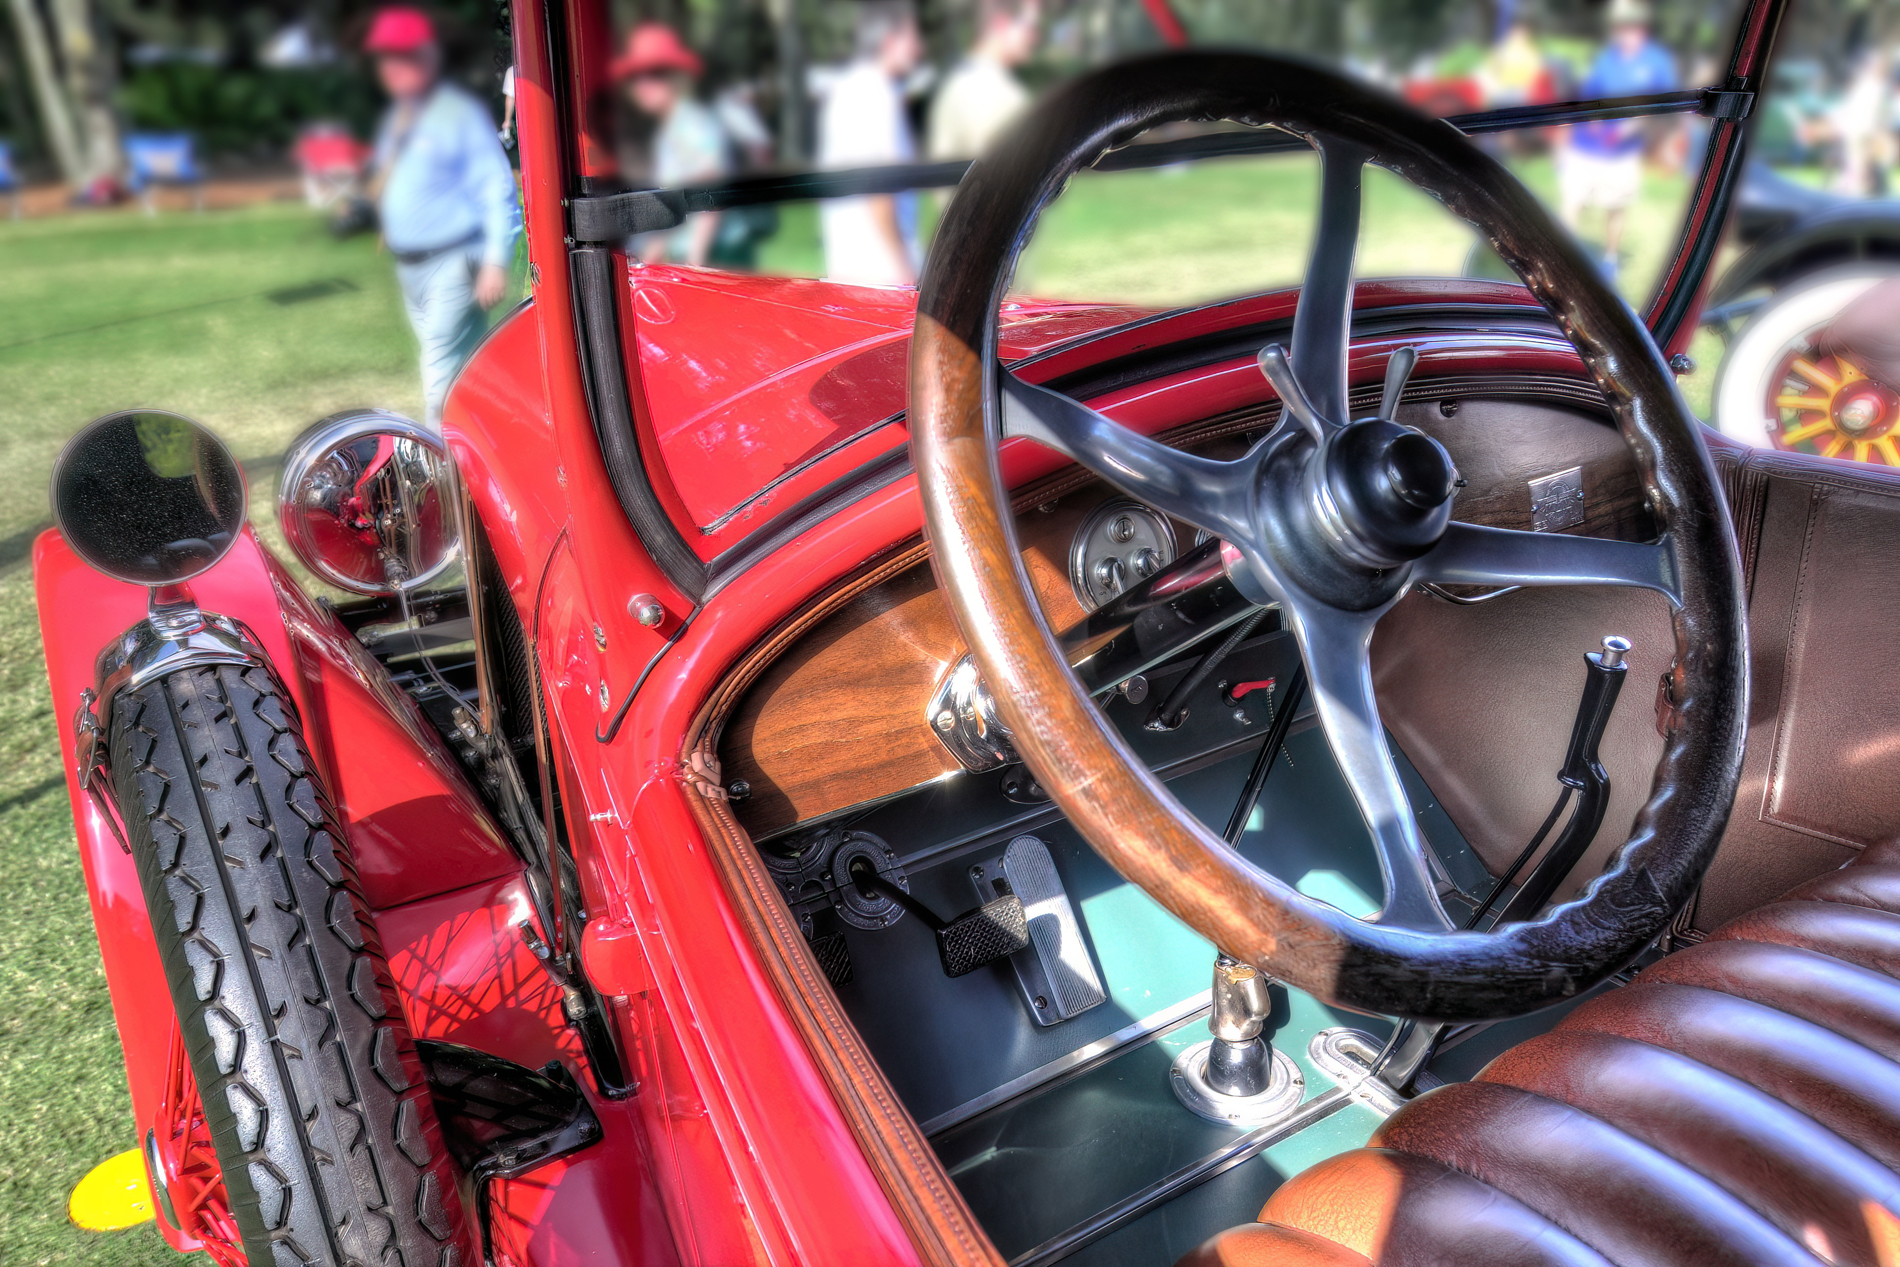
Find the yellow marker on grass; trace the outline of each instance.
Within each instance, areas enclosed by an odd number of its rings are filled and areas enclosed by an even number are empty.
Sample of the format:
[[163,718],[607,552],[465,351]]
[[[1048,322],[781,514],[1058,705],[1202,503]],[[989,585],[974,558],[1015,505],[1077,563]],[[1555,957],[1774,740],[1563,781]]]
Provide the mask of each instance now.
[[95,1166],[75,1187],[69,1200],[68,1213],[73,1223],[85,1230],[102,1232],[126,1229],[154,1218],[154,1206],[144,1162],[136,1148],[117,1155]]

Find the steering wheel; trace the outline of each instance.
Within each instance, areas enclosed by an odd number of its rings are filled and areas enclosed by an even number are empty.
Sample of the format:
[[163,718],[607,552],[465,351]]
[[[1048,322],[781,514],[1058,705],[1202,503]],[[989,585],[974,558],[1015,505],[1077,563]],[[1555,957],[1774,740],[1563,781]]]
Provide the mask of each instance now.
[[[1429,1020],[1487,1019],[1520,1013],[1583,991],[1634,958],[1686,901],[1713,856],[1737,789],[1745,730],[1746,638],[1737,546],[1706,448],[1660,352],[1634,313],[1517,179],[1448,124],[1423,117],[1390,96],[1300,62],[1240,53],[1167,53],[1096,72],[1061,89],[966,175],[939,229],[922,281],[912,349],[909,425],[934,565],[958,624],[1027,766],[1083,835],[1116,870],[1225,952],[1338,1006]],[[1536,920],[1481,933],[1454,931],[1433,887],[1423,842],[1379,720],[1367,651],[1377,620],[1419,582],[1523,586],[1595,584],[1646,587],[1673,603],[1675,724],[1631,836],[1584,895]],[[1004,436],[1028,436],[1063,453],[1126,493],[1220,537],[1235,585],[1256,602],[1279,604],[1304,656],[1319,719],[1375,844],[1387,894],[1380,914],[1363,922],[1254,868],[1190,814],[1128,748],[1070,671],[1029,589],[995,452]],[[1037,216],[1073,173],[1149,128],[1184,119],[1271,125],[1308,140],[1323,162],[1318,227],[1287,350],[1271,346],[1259,358],[1289,417],[1234,462],[1194,457],[1133,432],[1073,400],[1010,375],[997,361],[997,306]],[[1664,534],[1652,544],[1488,528],[1452,519],[1456,471],[1437,441],[1391,419],[1407,364],[1389,367],[1384,417],[1348,417],[1347,366],[1362,169],[1369,161],[1403,176],[1476,227],[1555,317],[1605,394]]]

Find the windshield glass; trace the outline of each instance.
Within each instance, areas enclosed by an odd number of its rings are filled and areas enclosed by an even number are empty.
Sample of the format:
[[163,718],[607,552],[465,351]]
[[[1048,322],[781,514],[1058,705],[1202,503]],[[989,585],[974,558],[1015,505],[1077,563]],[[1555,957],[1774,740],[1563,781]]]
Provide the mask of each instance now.
[[[1642,308],[1674,250],[1709,135],[1699,92],[1724,74],[1739,2],[1691,7],[1677,0],[1492,0],[1288,0],[1270,5],[1219,0],[833,0],[771,8],[734,3],[690,5],[671,24],[619,13],[601,101],[589,112],[626,188],[682,189],[691,213],[679,227],[628,241],[635,293],[633,337],[661,448],[703,533],[737,539],[772,502],[777,481],[835,457],[842,445],[900,414],[911,293],[941,215],[970,159],[1034,113],[1038,99],[1080,73],[1166,48],[1242,48],[1309,59],[1382,87],[1424,112],[1456,120],[1574,229],[1611,283]],[[1080,172],[1042,217],[1013,277],[1006,355],[1151,312],[1299,285],[1318,212],[1318,157],[1308,149],[1235,153],[1227,135],[1288,143],[1286,134],[1231,125],[1174,125],[1153,131],[1103,169]],[[1356,272],[1361,279],[1419,277],[1515,280],[1470,228],[1400,178],[1369,169]],[[1641,115],[1502,129],[1497,111],[1561,110],[1570,101],[1643,99]],[[738,272],[870,287],[851,296],[732,290],[715,277]],[[758,331],[711,358],[688,345],[689,309]],[[770,432],[745,423],[768,381],[797,402]],[[772,304],[826,311],[824,334],[791,339]],[[1095,315],[1063,326],[1049,319],[1047,302],[1089,305]],[[752,437],[739,470],[720,441],[736,428]],[[661,263],[711,270],[699,278],[641,273]]]
[[[946,195],[927,190],[954,184],[959,169],[1064,79],[1126,57],[1170,47],[1238,47],[1303,57],[1385,87],[1427,112],[1452,117],[1573,100],[1657,96],[1714,83],[1732,35],[1734,4],[1509,0],[1483,4],[1387,0],[1296,0],[1268,5],[1215,0],[829,0],[732,23],[736,5],[691,6],[677,23],[625,22],[613,71],[616,145],[629,187],[718,187],[776,172],[909,168],[912,188],[887,194],[728,208],[638,247],[641,258],[873,284],[912,283]],[[1298,283],[1315,210],[1316,160],[1302,154],[1207,160],[1079,177],[1042,223],[1018,279],[1019,289],[1045,297],[1172,306]],[[1645,300],[1674,241],[1707,126],[1690,112],[1489,134],[1482,140],[1581,234],[1631,301]],[[1372,175],[1360,256],[1361,276],[1499,274],[1501,266],[1437,205],[1381,173]],[[1204,130],[1180,127],[1144,140],[1165,145]]]

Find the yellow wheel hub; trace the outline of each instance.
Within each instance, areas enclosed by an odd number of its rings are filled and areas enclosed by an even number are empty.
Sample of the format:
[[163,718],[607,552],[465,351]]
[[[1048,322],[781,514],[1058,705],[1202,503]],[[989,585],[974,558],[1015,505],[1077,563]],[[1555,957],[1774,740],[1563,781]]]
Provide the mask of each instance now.
[[69,1199],[68,1213],[73,1223],[86,1230],[103,1232],[129,1228],[154,1218],[154,1205],[143,1160],[138,1149],[132,1149],[111,1158],[94,1167],[75,1187]]
[[1900,467],[1900,393],[1872,378],[1844,356],[1805,352],[1791,356],[1778,379],[1779,388],[1771,401],[1771,414],[1780,424],[1772,433],[1777,448]]

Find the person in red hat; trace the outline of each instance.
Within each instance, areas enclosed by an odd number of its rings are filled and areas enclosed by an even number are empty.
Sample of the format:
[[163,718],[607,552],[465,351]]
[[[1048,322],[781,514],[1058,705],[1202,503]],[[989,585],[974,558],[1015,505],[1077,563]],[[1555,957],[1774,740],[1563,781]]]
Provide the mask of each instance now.
[[[693,95],[697,79],[703,68],[700,58],[667,25],[651,22],[638,25],[629,34],[624,53],[611,64],[612,75],[626,86],[627,97],[636,108],[657,122],[652,144],[651,183],[660,189],[712,183],[731,174],[732,144],[716,114]],[[669,234],[653,234],[635,245],[640,259],[649,263],[667,259],[701,267],[711,260],[720,237],[721,212],[702,212],[689,217],[681,228]]]
[[502,300],[521,224],[516,183],[487,106],[465,91],[442,80],[440,48],[432,20],[420,9],[396,5],[376,12],[364,44],[392,101],[377,136],[372,185],[385,243],[397,259],[397,277],[419,345],[427,424],[437,428],[449,383],[487,329],[485,311]]

